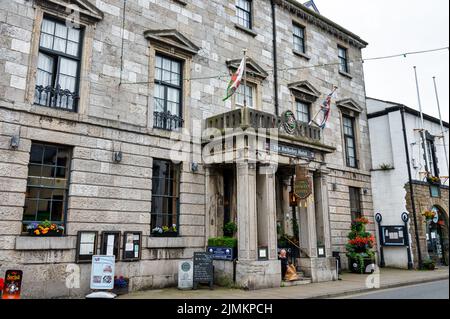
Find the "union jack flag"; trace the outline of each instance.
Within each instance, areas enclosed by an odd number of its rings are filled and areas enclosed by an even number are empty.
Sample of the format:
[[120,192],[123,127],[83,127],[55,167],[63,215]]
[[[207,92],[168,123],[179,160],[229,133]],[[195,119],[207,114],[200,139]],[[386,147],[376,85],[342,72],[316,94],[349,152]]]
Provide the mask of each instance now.
[[[325,101],[324,101],[320,111],[318,112],[310,122],[309,125],[313,124],[313,123],[323,130],[325,128],[330,116],[331,112],[331,104],[332,98],[336,91],[337,91],[338,87],[334,86],[332,91],[327,97]],[[322,112],[322,118],[319,124],[317,121],[316,121],[318,117]]]

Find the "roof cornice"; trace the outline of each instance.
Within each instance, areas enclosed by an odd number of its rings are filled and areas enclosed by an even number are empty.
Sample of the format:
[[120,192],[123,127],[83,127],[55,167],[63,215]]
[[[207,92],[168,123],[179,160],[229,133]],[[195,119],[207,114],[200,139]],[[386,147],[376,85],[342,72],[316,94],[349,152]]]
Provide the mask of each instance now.
[[368,43],[355,34],[346,29],[334,22],[320,14],[306,7],[297,1],[295,0],[274,0],[278,5],[296,14],[305,20],[336,36],[337,38],[346,42],[352,45],[361,49],[367,47]]

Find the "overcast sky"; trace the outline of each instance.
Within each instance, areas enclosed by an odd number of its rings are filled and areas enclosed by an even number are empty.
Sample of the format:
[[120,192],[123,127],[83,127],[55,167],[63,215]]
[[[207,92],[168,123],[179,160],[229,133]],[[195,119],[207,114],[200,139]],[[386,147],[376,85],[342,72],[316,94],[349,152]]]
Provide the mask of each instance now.
[[[338,0],[314,0],[321,14],[353,32],[370,44],[362,53],[365,58],[389,55],[393,54],[431,49],[449,46],[449,0],[444,0]],[[438,113],[432,77],[436,75],[440,101],[444,120],[448,122],[449,118],[449,50],[386,60],[366,62],[365,66],[366,90],[369,97],[401,103],[419,110],[413,66],[417,65],[423,111],[438,118]]]

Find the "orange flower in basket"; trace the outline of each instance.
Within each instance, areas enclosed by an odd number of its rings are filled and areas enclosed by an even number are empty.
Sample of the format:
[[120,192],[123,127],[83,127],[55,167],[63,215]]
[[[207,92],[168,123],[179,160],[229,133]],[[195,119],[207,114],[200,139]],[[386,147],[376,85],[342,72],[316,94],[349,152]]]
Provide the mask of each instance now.
[[35,230],[34,232],[36,235],[40,235],[40,231],[39,230]]

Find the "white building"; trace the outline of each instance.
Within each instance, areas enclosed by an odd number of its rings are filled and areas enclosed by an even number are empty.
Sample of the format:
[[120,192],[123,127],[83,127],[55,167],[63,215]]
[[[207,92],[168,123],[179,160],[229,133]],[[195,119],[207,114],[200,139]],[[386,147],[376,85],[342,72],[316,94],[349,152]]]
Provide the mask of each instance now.
[[[404,224],[401,218],[402,212],[408,212],[410,216],[409,229],[410,239],[412,243],[412,260],[417,267],[419,259],[416,244],[416,237],[414,217],[414,210],[417,217],[418,233],[423,261],[430,258],[439,263],[448,264],[448,171],[448,167],[444,147],[444,141],[448,148],[449,140],[448,123],[444,123],[444,138],[442,132],[439,119],[424,114],[424,126],[428,149],[427,156],[430,164],[426,166],[421,127],[421,117],[418,111],[397,103],[368,98],[367,102],[373,167],[372,177],[374,212],[382,215],[383,219],[381,224],[391,226]],[[403,247],[384,247],[384,257],[386,266],[405,268],[408,264],[407,248]],[[440,222],[436,223],[426,223],[422,214],[425,210],[434,210],[439,212]],[[428,182],[427,173],[431,176],[440,177],[440,183],[434,184]],[[408,163],[411,170],[411,179],[413,192],[412,197],[408,169]],[[415,208],[411,203],[411,198],[414,198]]]

